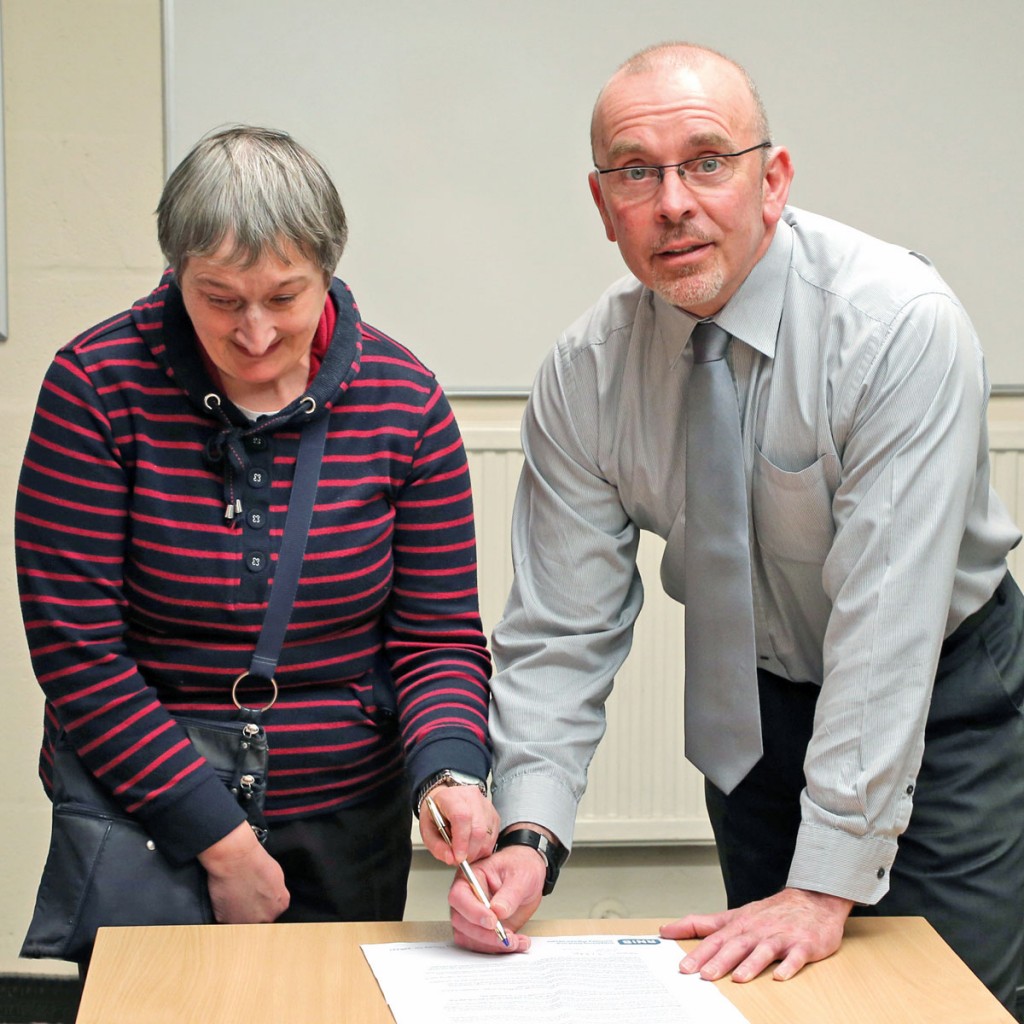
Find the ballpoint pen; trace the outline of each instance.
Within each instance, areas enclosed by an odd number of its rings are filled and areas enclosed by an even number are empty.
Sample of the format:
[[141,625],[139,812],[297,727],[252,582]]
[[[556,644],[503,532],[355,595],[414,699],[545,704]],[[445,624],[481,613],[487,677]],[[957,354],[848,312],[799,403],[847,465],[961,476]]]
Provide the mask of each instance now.
[[[458,864],[459,868],[477,897],[486,909],[491,910],[491,904],[467,860],[463,859]],[[452,842],[448,830],[448,825],[432,798],[428,795],[425,800],[428,810],[439,833],[447,845],[452,849]],[[505,947],[510,945],[507,935],[501,921],[497,919],[494,930]]]

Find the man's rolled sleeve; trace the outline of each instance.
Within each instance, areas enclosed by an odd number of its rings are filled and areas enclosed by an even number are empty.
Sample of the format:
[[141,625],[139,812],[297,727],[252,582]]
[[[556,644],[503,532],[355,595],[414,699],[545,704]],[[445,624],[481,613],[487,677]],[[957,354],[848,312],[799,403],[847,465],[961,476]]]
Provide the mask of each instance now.
[[796,850],[787,882],[789,887],[824,893],[852,900],[856,903],[870,905],[877,903],[888,892],[890,871],[897,853],[897,842],[885,838],[869,836],[858,836],[836,829],[825,828],[805,822],[800,826]]

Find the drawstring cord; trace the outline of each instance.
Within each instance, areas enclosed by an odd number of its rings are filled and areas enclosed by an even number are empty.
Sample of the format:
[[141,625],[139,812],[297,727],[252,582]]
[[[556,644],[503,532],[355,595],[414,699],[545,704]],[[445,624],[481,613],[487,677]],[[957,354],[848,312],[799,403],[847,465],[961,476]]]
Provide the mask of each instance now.
[[[211,392],[204,396],[203,403],[206,409],[214,414],[221,423],[221,429],[208,440],[206,447],[206,459],[211,466],[223,465],[223,482],[225,506],[224,519],[231,524],[243,513],[241,498],[236,492],[237,476],[245,473],[246,465],[244,446],[245,439],[272,429],[294,418],[296,410],[283,411],[261,418],[257,423],[242,427],[233,424],[224,411],[221,398],[217,393]],[[299,404],[306,417],[311,417],[317,409],[316,399],[307,394],[301,398]]]

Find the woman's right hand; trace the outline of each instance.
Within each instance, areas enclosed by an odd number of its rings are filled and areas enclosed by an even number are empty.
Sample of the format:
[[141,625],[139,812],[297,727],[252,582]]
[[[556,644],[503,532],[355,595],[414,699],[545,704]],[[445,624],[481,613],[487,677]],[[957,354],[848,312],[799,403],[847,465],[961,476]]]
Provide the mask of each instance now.
[[208,876],[207,882],[215,919],[219,923],[232,924],[273,922],[289,907],[290,899],[281,867],[264,849],[247,823],[243,822],[234,830],[199,854],[198,858]]

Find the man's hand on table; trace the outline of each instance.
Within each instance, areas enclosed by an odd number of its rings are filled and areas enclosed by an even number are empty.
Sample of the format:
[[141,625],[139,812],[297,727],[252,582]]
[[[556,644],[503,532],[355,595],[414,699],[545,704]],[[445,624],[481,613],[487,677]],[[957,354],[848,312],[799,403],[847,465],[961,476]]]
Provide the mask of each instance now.
[[661,927],[660,934],[667,939],[704,939],[680,962],[681,973],[700,973],[706,980],[718,980],[730,972],[735,982],[751,981],[773,962],[780,961],[772,976],[777,980],[789,980],[806,964],[827,958],[839,948],[846,920],[854,903],[839,897],[799,889],[787,888],[769,898],[716,914],[690,915]]

